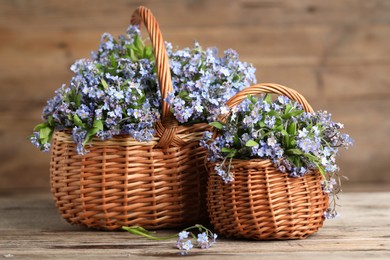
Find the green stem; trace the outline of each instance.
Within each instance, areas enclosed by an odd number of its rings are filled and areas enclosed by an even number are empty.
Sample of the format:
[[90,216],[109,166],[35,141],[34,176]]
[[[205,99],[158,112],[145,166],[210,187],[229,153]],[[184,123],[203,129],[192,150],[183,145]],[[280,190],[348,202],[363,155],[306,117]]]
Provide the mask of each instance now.
[[320,172],[323,177],[324,180],[326,180],[326,173],[322,166],[321,166],[316,162],[314,162],[317,167],[318,168]]
[[171,236],[163,237],[158,237],[151,235],[144,229],[137,226],[130,227],[126,227],[124,226],[121,228],[133,234],[142,236],[152,240],[166,240],[171,239],[177,237],[177,234]]

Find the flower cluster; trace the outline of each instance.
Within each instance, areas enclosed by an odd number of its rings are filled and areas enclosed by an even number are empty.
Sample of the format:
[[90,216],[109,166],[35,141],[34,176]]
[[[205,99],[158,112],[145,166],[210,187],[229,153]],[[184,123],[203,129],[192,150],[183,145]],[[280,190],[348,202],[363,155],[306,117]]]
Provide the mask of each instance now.
[[[286,172],[292,177],[299,177],[317,170],[321,172],[324,178],[323,184],[324,192],[335,195],[339,189],[340,179],[337,175],[338,167],[336,163],[336,156],[340,147],[348,148],[354,141],[347,135],[339,131],[343,128],[343,124],[332,122],[330,114],[325,111],[314,113],[305,112],[300,104],[281,95],[273,102],[271,95],[258,98],[249,95],[247,100],[231,110],[225,121],[210,123],[219,130],[219,136],[212,140],[212,133],[206,132],[201,144],[209,150],[209,161],[218,162],[215,167],[216,173],[222,177],[225,182],[231,182],[234,178],[231,169],[231,162],[233,158],[246,159],[260,158],[272,160],[276,167],[282,172]],[[333,207],[326,216],[330,217],[336,215]]]
[[[64,85],[56,91],[54,98],[50,99],[43,111],[43,123],[37,126],[30,138],[31,142],[45,152],[50,149],[50,141],[54,130],[66,130],[71,131],[73,140],[77,145],[77,152],[84,155],[87,151],[85,146],[94,136],[104,140],[118,134],[127,134],[140,142],[149,141],[153,138],[155,122],[160,119],[161,97],[156,72],[156,66],[151,45],[146,47],[141,39],[139,29],[135,26],[129,26],[126,35],[121,35],[116,39],[106,32],[102,35],[100,45],[97,52],[92,52],[91,59],[82,59],[77,61],[71,66],[71,70],[75,73],[68,87]],[[181,123],[188,123],[205,122],[216,119],[217,115],[225,112],[226,108],[219,106],[242,88],[256,81],[254,74],[255,70],[251,65],[239,61],[237,53],[232,50],[226,51],[223,57],[218,58],[215,50],[210,48],[203,52],[197,43],[194,49],[177,50],[173,51],[171,43],[166,43],[171,67],[174,90],[167,99],[176,118]]]
[[[138,226],[126,227],[121,228],[133,234],[139,235],[153,240],[167,240],[172,238],[179,237],[176,243],[176,247],[180,250],[180,255],[187,255],[188,253],[194,246],[202,249],[206,249],[214,245],[218,236],[207,228],[202,225],[197,224],[187,228],[176,234],[172,236],[164,237],[158,237],[153,235],[148,231],[143,228]],[[198,231],[197,237],[192,230]]]
[[95,135],[104,140],[118,134],[127,134],[139,141],[149,141],[154,135],[154,124],[160,117],[160,108],[159,95],[156,76],[153,72],[154,60],[151,48],[145,46],[140,38],[138,29],[132,25],[125,36],[120,36],[116,41],[111,35],[106,33],[102,35],[101,42],[97,53],[92,53],[92,59],[83,59],[76,61],[70,68],[75,74],[71,80],[69,87],[62,86],[56,93],[54,98],[49,101],[43,111],[44,123],[37,126],[31,138],[32,142],[43,150],[48,150],[51,136],[54,130],[72,129],[72,137],[77,146],[78,154],[85,154],[85,144]]
[[200,45],[196,42],[193,49],[187,48],[182,50],[172,51],[172,45],[167,43],[167,49],[171,67],[174,92],[169,94],[166,100],[170,106],[176,118],[180,123],[195,122],[199,121],[206,122],[211,122],[216,120],[218,115],[223,114],[227,112],[227,107],[222,105],[232,96],[242,89],[256,83],[255,72],[255,68],[250,64],[240,61],[237,52],[231,49],[225,51],[222,57],[218,57],[218,50],[215,48],[209,48],[203,51]]
[[[202,249],[206,249],[210,247],[215,243],[217,238],[217,234],[213,233],[208,229],[200,225],[194,225],[196,226],[185,229],[178,234],[178,239],[176,243],[176,247],[180,250],[181,250],[181,254],[187,254],[190,249],[194,247],[194,244],[198,247]],[[186,231],[194,228],[199,230],[199,232],[197,236],[196,237],[194,233]]]

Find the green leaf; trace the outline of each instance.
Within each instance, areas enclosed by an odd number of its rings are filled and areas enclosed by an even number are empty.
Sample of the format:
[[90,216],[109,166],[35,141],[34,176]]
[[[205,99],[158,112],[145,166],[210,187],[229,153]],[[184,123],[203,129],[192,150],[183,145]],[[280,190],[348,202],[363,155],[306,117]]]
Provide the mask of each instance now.
[[128,231],[128,232],[133,234],[142,236],[152,240],[166,240],[174,238],[178,237],[177,236],[177,234],[165,237],[157,237],[150,234],[152,233],[139,226],[135,226],[127,227],[123,226],[122,229]]
[[130,227],[144,233],[148,234],[152,233],[156,233],[155,232],[151,232],[147,230],[140,226],[132,226],[134,227]]
[[228,153],[227,157],[229,158],[233,158],[236,155],[237,151],[236,149],[232,148],[227,148],[225,147],[220,150],[224,153]]
[[237,74],[235,75],[234,76],[232,80],[234,82],[238,82],[236,81],[241,82],[241,76]]
[[83,145],[85,145],[93,139],[93,135],[95,135],[90,132],[92,129],[91,130],[87,132],[86,136],[83,142]]
[[295,156],[293,160],[294,164],[297,168],[300,168],[302,166],[302,162],[300,158],[297,156]]
[[184,90],[179,93],[179,97],[183,99],[189,95],[189,93],[185,90]]
[[303,155],[303,152],[301,150],[297,149],[289,149],[285,152],[289,154],[299,155]]
[[136,52],[132,49],[130,49],[130,57],[133,62],[137,62],[139,60],[135,53]]
[[301,110],[295,110],[293,111],[292,111],[286,114],[286,113],[283,115],[282,116],[283,119],[287,119],[292,117],[297,116],[303,113],[305,111]]
[[304,156],[308,158],[309,159],[311,160],[309,161],[316,162],[319,160],[316,156],[315,156],[311,154],[307,153],[304,153]]
[[256,141],[252,140],[248,140],[245,145],[245,146],[250,147],[256,146],[259,145]]
[[48,137],[49,136],[51,132],[51,128],[47,126],[48,127],[44,127],[39,130],[40,139],[44,139]]
[[106,89],[108,88],[108,84],[102,77],[101,81],[103,88]]
[[282,135],[284,139],[284,146],[285,148],[289,148],[291,147],[290,142],[290,136],[283,128],[280,132]]
[[82,121],[77,114],[74,114],[73,119],[75,125],[80,127],[85,128],[85,126]]
[[150,46],[144,48],[144,57],[150,60],[153,60],[154,58],[153,51],[152,47],[148,47]]
[[264,97],[263,102],[270,104],[272,104],[272,95],[270,94],[266,94]]
[[47,121],[49,126],[52,128],[54,128],[54,123],[55,125],[54,118],[51,114],[50,116],[49,116]]
[[76,107],[80,107],[81,103],[81,100],[82,96],[79,92],[76,97],[75,103],[76,105]]
[[259,124],[260,128],[265,128],[266,126],[264,122],[265,121],[260,121]]
[[187,91],[184,90],[180,92],[179,95],[180,98],[186,101],[191,101],[191,97],[190,99],[189,94]]
[[144,57],[143,58],[144,51],[139,49],[135,49],[134,52],[137,58],[139,59],[143,59]]
[[291,144],[290,138],[289,135],[284,135],[284,137],[285,147],[288,148],[292,147]]
[[137,34],[134,38],[134,45],[136,48],[137,49],[141,51],[143,51],[144,45],[141,39]]
[[104,72],[103,67],[103,65],[98,63],[96,63],[95,66],[98,70],[100,73]]
[[109,67],[108,69],[107,67],[107,72],[113,76],[117,75],[117,69],[114,67]]
[[236,155],[237,151],[235,150],[231,152],[227,155],[228,158],[232,158]]
[[291,104],[288,103],[286,106],[284,114],[288,114],[291,110],[293,108]]
[[272,129],[276,132],[282,132],[280,131],[284,130],[283,125],[280,123],[276,123]]
[[93,136],[97,134],[98,132],[103,130],[104,127],[103,122],[104,121],[95,119],[93,123],[93,127],[92,128],[88,130],[85,140],[83,142],[84,145],[90,141],[92,140]]
[[42,123],[37,125],[36,125],[34,129],[34,131],[41,131],[39,130],[48,126],[48,123]]
[[216,122],[212,122],[208,124],[220,130],[223,128],[223,124],[219,122],[215,121]]
[[256,97],[249,94],[248,93],[247,97],[249,101],[253,104],[255,104],[258,100]]
[[296,145],[296,141],[295,138],[290,138],[290,146],[293,147]]
[[233,150],[232,149],[224,147],[220,150],[224,153],[229,153]]
[[296,122],[293,122],[289,124],[287,128],[287,132],[291,135],[294,135],[294,137],[297,133],[297,126]]
[[283,136],[289,136],[289,133],[283,129],[280,131]]
[[236,135],[234,135],[233,140],[233,145],[236,147],[240,145],[240,140],[238,136]]
[[91,129],[87,132],[85,140],[83,142],[84,146],[86,144],[93,139],[93,137],[99,130],[97,128],[93,128]]
[[118,63],[113,53],[112,55],[110,55],[109,59],[110,59],[112,67],[116,69],[118,65]]
[[103,130],[104,124],[103,126],[103,122],[104,121],[100,120],[95,119],[93,123],[93,128],[95,128],[99,130]]
[[273,110],[271,110],[271,111],[267,113],[267,115],[272,116],[278,117],[279,119],[279,113]]
[[39,137],[40,141],[42,144],[47,143],[50,141],[52,135],[53,129],[48,126],[44,127],[39,130]]

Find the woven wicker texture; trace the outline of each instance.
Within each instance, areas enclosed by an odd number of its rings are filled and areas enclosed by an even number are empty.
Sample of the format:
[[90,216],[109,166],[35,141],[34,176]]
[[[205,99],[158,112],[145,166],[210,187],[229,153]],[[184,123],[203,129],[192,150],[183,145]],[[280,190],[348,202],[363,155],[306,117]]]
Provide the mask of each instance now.
[[159,27],[150,10],[144,7],[140,7],[134,12],[131,22],[135,24],[145,24],[154,48],[159,84],[162,95],[162,120],[156,125],[156,135],[152,141],[147,143],[141,143],[127,136],[118,136],[106,141],[95,139],[91,142],[91,147],[86,147],[90,152],[83,156],[77,154],[75,145],[68,132],[55,132],[53,138],[51,166],[51,190],[58,208],[63,217],[72,224],[81,224],[89,227],[112,230],[119,229],[123,226],[139,225],[150,229],[179,227],[190,224],[207,222],[206,203],[206,191],[207,175],[204,164],[205,150],[198,145],[203,132],[210,127],[205,124],[197,124],[190,126],[181,126],[174,120],[164,99],[172,89],[171,77],[167,55]]
[[[299,178],[291,178],[286,174],[279,171],[270,160],[255,159],[249,160],[242,160],[234,159],[232,163],[234,176],[234,182],[226,184],[214,171],[215,163],[207,163],[209,174],[207,196],[207,202],[209,215],[216,232],[227,237],[235,237],[259,240],[282,239],[302,239],[317,231],[323,224],[324,219],[323,214],[328,204],[328,196],[323,193],[321,185],[322,176],[318,172]],[[272,93],[284,95],[301,103],[306,111],[312,112],[312,108],[300,94],[293,90],[277,84],[259,84],[248,88],[238,93],[227,102],[228,107],[233,107],[246,98],[248,94],[257,95],[263,93]]]

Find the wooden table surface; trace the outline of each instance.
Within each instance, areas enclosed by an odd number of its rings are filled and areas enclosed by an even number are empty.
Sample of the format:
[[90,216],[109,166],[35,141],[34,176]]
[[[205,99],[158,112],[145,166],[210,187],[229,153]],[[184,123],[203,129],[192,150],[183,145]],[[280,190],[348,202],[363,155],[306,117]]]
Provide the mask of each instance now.
[[[174,248],[175,240],[159,242],[152,241],[124,232],[106,232],[91,230],[76,226],[72,226],[61,219],[54,206],[49,191],[36,191],[18,192],[0,191],[0,258],[25,259],[150,259],[181,257],[178,250]],[[390,259],[390,192],[345,192],[341,197],[342,208],[340,208],[341,216],[335,220],[326,221],[324,227],[317,233],[305,240],[275,241],[251,241],[220,238],[213,248],[205,250],[193,249],[187,257],[203,259],[265,259],[269,260],[286,259],[313,259],[318,260],[325,259],[329,260],[338,259]],[[176,230],[158,231],[160,235],[175,234]]]

